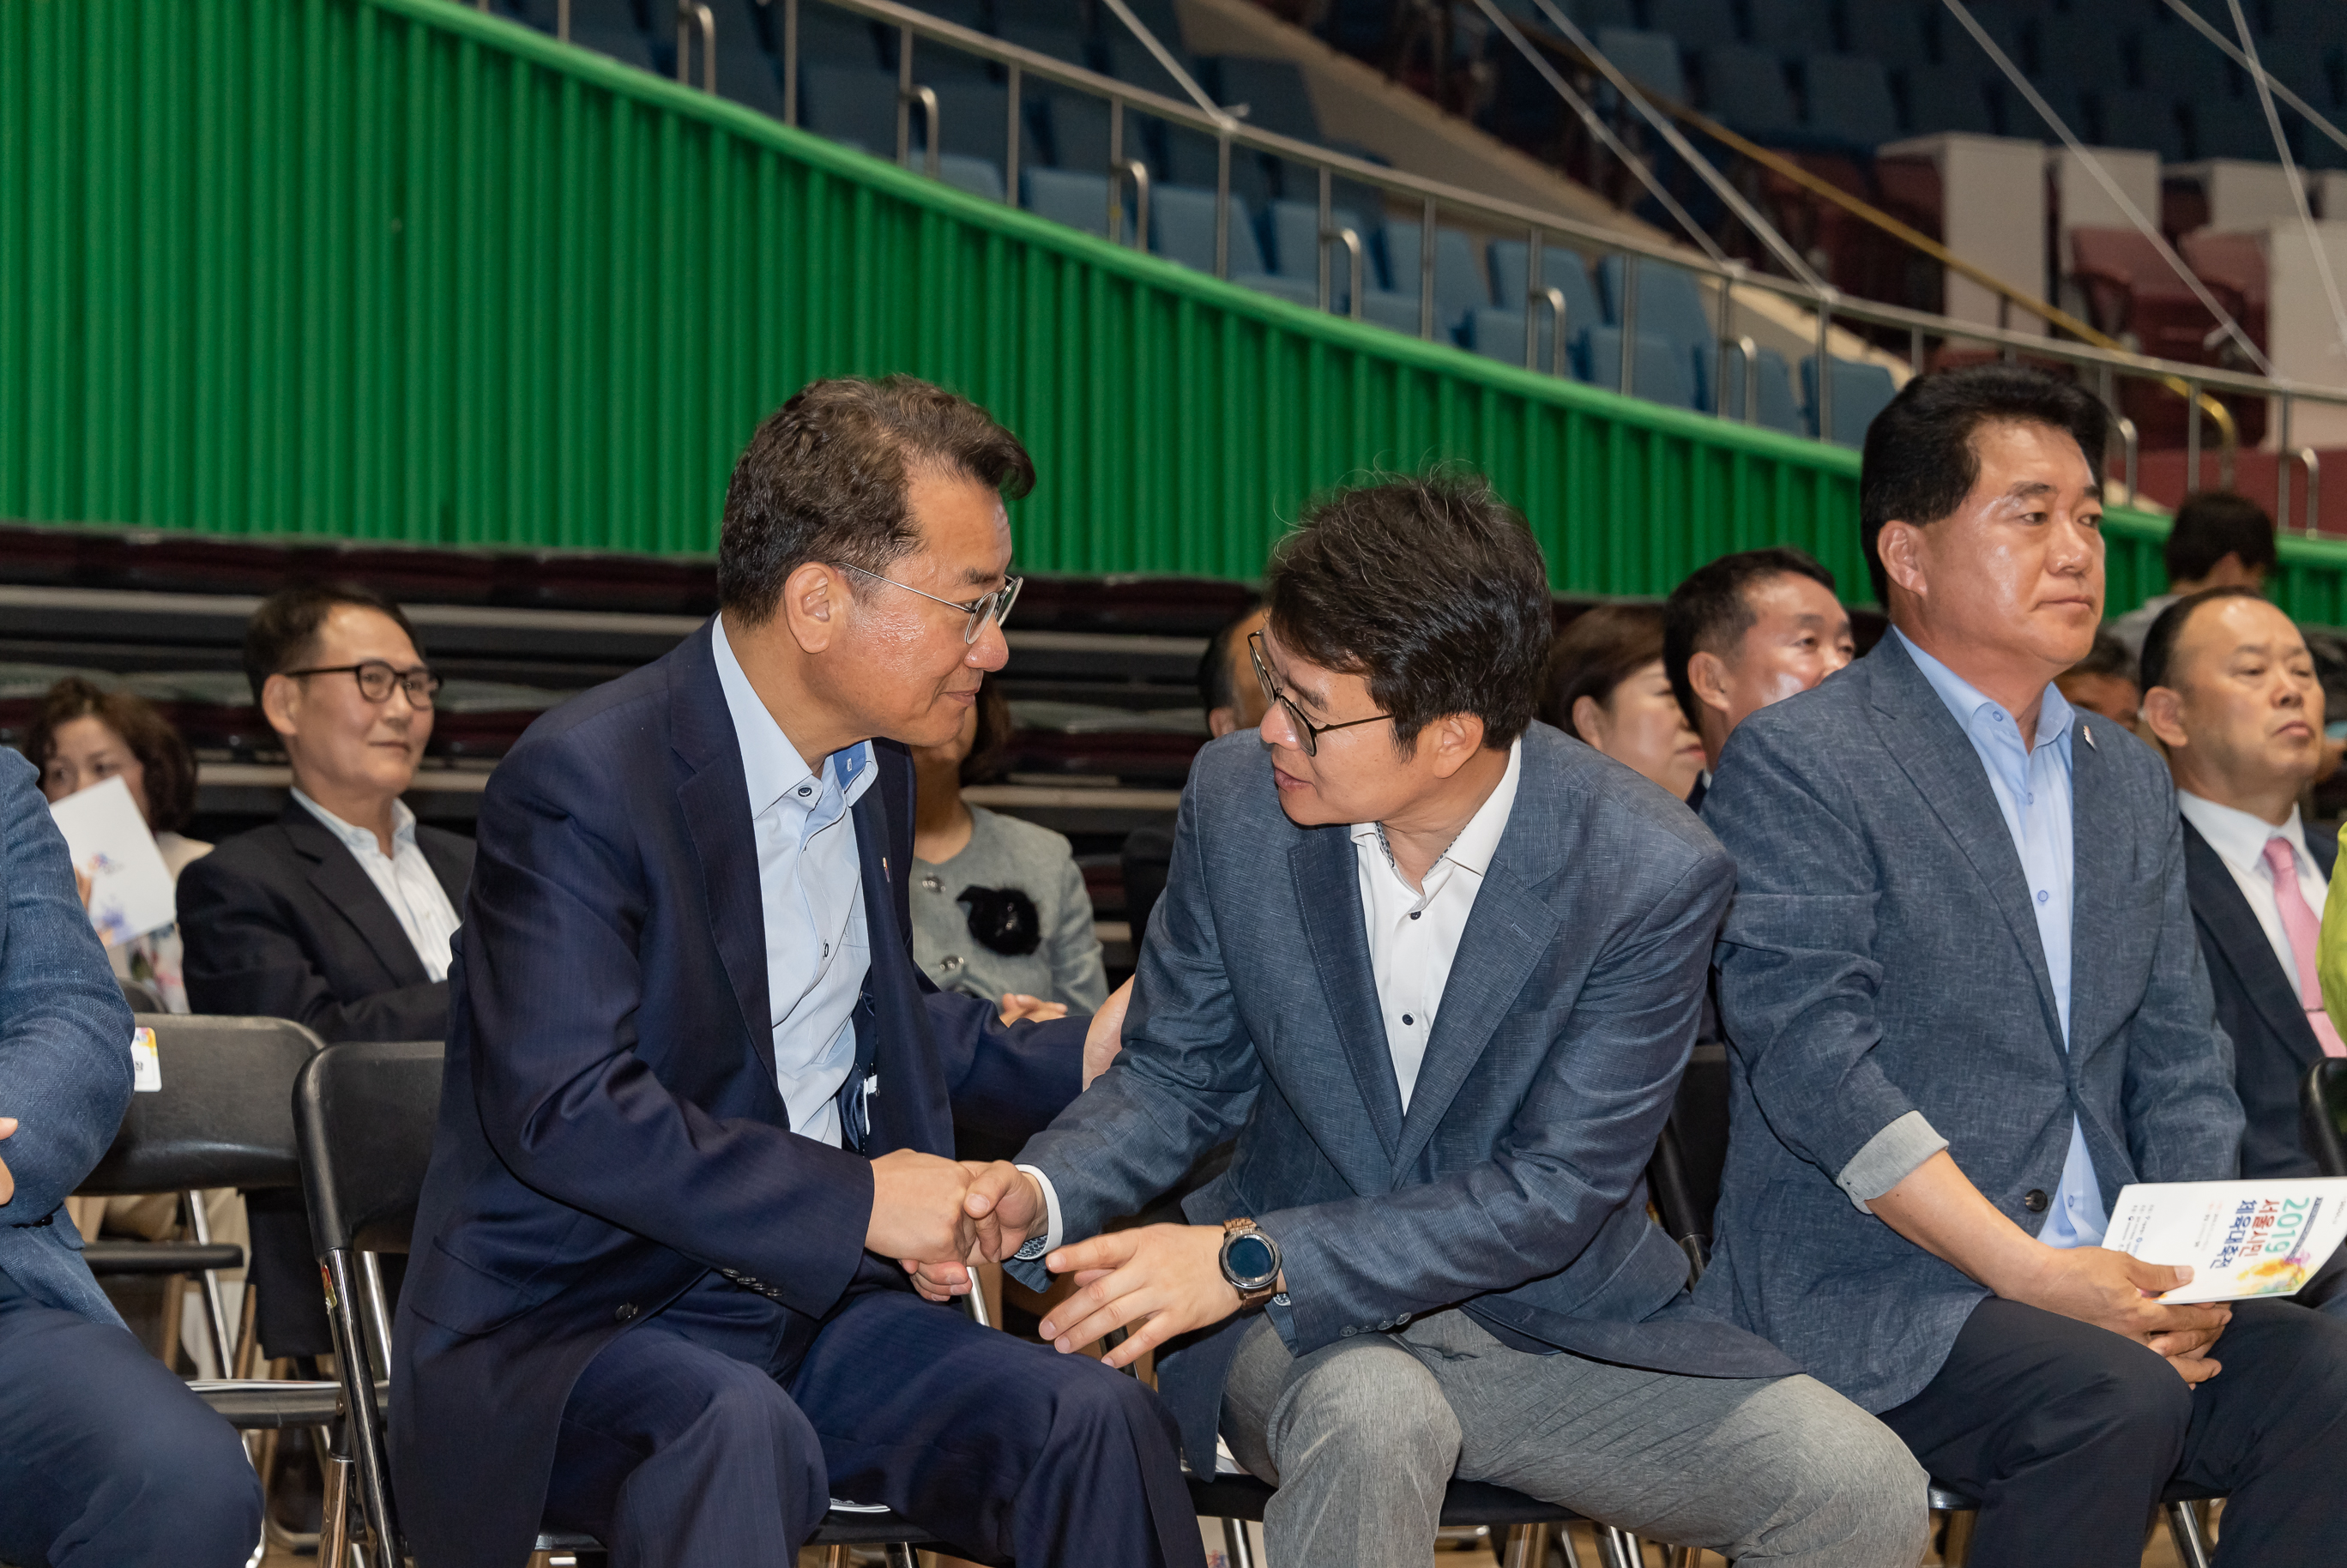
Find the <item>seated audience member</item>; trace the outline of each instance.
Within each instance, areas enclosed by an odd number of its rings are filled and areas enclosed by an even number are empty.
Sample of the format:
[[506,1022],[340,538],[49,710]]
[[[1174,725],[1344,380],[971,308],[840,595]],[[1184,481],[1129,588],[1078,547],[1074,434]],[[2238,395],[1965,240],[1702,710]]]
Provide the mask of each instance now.
[[2278,565],[2274,521],[2253,501],[2234,492],[2203,492],[2188,497],[2177,512],[2163,548],[2168,589],[2110,621],[2108,630],[2125,645],[2131,658],[2139,658],[2148,627],[2167,607],[2179,599],[2213,588],[2245,588],[2259,593]]
[[1687,576],[1665,603],[1664,660],[1670,686],[1684,714],[1702,742],[1707,767],[1687,800],[1696,809],[1728,736],[1748,713],[1814,686],[1850,662],[1856,652],[1850,617],[1837,598],[1834,575],[1806,552],[1790,547],[1776,547],[1722,556]]
[[[2234,1082],[2247,1121],[2239,1151],[2242,1177],[2321,1174],[2303,1144],[2300,1129],[2300,1086],[2313,1063],[2347,1051],[2324,1009],[2318,970],[2321,924],[2338,845],[2335,832],[2302,821],[2299,797],[2321,764],[2324,696],[2302,637],[2286,613],[2247,589],[2219,589],[2179,600],[2154,622],[2143,647],[2144,721],[2166,753],[2183,821],[2184,862],[2193,917],[2215,996],[2217,1020],[2231,1041]],[[2298,1299],[2347,1315],[2341,1258],[2334,1257]]]
[[2159,759],[2111,722],[2075,712],[2052,682],[2087,652],[2102,605],[2099,472],[2107,414],[2088,393],[2028,367],[1993,364],[1912,380],[1869,428],[1860,479],[1862,539],[1894,630],[1838,679],[1748,718],[1707,796],[1705,818],[1737,862],[1737,890],[1717,951],[1717,997],[1732,1054],[1732,1129],[1713,1263],[1696,1292],[1887,1422],[1940,1481],[1980,1501],[1972,1561],[2135,1568],[2150,1512],[2171,1480],[2229,1491],[2218,1563],[2260,1565],[2328,1558],[2347,1520],[2334,1480],[2347,1428],[2347,1326],[2289,1300],[2176,1306],[2155,1298],[2189,1276],[2101,1245],[2122,1185],[2233,1177],[2243,1123],[2188,903],[2182,826]]
[[1026,1014],[1038,1002],[1091,1014],[1104,1003],[1107,989],[1090,897],[1068,839],[1051,830],[965,803],[961,787],[989,774],[1011,729],[1008,702],[990,675],[969,704],[955,737],[940,745],[913,748],[916,805],[911,909],[916,963],[936,986],[996,1002],[1008,1012]]
[[2140,720],[2141,692],[2137,684],[2138,661],[2107,627],[2097,630],[2087,654],[2056,677],[2055,684],[2066,702],[2075,710],[2100,715],[2133,732]]
[[886,1505],[984,1562],[1201,1566],[1200,1536],[1179,1475],[1172,1423],[1147,1388],[1085,1358],[1065,1358],[921,1301],[899,1259],[968,1255],[969,1173],[951,1160],[953,1116],[1020,1137],[1048,1122],[1114,1049],[1117,1015],[1002,1025],[991,1002],[928,988],[910,959],[915,747],[952,743],[983,677],[1008,657],[999,619],[1019,589],[1003,498],[1031,487],[1033,466],[1016,438],[967,400],[907,377],[815,382],[758,426],[728,486],[716,572],[722,612],[662,659],[538,719],[490,777],[478,816],[478,855],[456,965],[445,1095],[395,1328],[389,1437],[402,1522],[422,1568],[518,1563],[542,1522],[596,1534],[618,1566],[791,1563],[835,1497]]
[[1634,770],[1680,801],[1688,799],[1706,765],[1704,746],[1675,693],[1664,661],[1664,611],[1650,605],[1604,605],[1584,611],[1556,634],[1550,652],[1539,717]]
[[[446,1033],[450,945],[473,855],[470,839],[419,824],[400,796],[409,785],[431,731],[436,678],[424,662],[398,606],[359,586],[297,586],[269,596],[256,610],[246,632],[242,661],[259,708],[285,747],[292,776],[292,798],[274,823],[230,837],[180,876],[178,898],[189,1002],[200,1013],[289,1018],[330,1041],[439,1040]],[[264,1193],[248,1199],[260,1343],[271,1357],[313,1357],[332,1351],[305,1212],[298,1193]]]
[[[1622,768],[1534,722],[1551,612],[1544,563],[1527,529],[1481,482],[1439,476],[1340,492],[1310,507],[1268,571],[1269,622],[1252,642],[1268,711],[1259,729],[1201,752],[1181,806],[1173,879],[1143,956],[1122,1054],[1096,1084],[978,1190],[1001,1196],[981,1236],[1031,1286],[1048,1270],[1090,1283],[1042,1326],[1064,1353],[1121,1326],[1136,1331],[1107,1358],[1121,1366],[1151,1349],[1195,1471],[1212,1471],[1217,1428],[1245,1468],[1278,1487],[1265,1513],[1270,1561],[1295,1568],[1424,1565],[1451,1478],[1500,1483],[1666,1542],[1768,1563],[1877,1568],[1916,1562],[1924,1542],[1924,1477],[1890,1433],[1757,1339],[1687,1306],[1685,1257],[1648,1215],[1643,1173],[1690,1048],[1711,945],[1735,873],[1702,825]],[[1184,1203],[1194,1223],[1102,1231],[1176,1183],[1209,1145],[1236,1136],[1229,1170]]]
[[81,1258],[62,1208],[67,1195],[108,1148],[132,1093],[131,1017],[76,890],[68,856],[24,759],[0,749],[0,1562],[79,1568],[170,1563],[196,1568],[235,1568],[253,1555],[261,1534],[261,1490],[236,1433],[123,1326]]
[[[186,837],[180,831],[193,811],[197,766],[184,741],[151,703],[131,692],[106,691],[78,677],[70,677],[52,686],[26,739],[25,754],[40,772],[40,791],[52,804],[110,777],[120,776],[152,834],[167,869],[175,879],[186,866],[211,850],[211,844]],[[182,975],[182,945],[176,925],[166,925],[108,950],[116,976],[146,986],[170,1013],[190,1011]]]
[[[1196,679],[1210,735],[1217,739],[1235,731],[1253,729],[1260,723],[1265,708],[1248,661],[1248,639],[1264,625],[1264,610],[1257,603],[1219,628],[1210,638],[1199,663]],[[1132,944],[1136,953],[1144,939],[1149,916],[1164,889],[1174,839],[1171,823],[1148,825],[1129,834],[1120,857]]]

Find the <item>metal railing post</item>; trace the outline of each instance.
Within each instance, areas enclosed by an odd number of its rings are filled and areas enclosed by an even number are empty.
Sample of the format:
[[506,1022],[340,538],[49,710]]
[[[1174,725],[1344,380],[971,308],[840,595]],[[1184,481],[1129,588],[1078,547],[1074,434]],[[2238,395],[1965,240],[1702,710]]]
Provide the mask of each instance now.
[[1735,276],[1733,272],[1720,282],[1717,319],[1714,331],[1712,391],[1715,415],[1723,413],[1727,346],[1734,329],[1735,307]]
[[[1333,223],[1332,171],[1324,165],[1317,172],[1317,227],[1318,260],[1317,274],[1318,307],[1325,313],[1334,306],[1331,292],[1331,262],[1328,251]],[[1357,299],[1352,305],[1353,313],[1358,317],[1358,302]]]
[[1620,339],[1619,391],[1624,395],[1635,395],[1636,349],[1636,322],[1639,291],[1640,258],[1633,254],[1624,258],[1621,321],[1619,324]]
[[1365,286],[1365,248],[1359,233],[1349,226],[1330,234],[1324,231],[1321,237],[1324,277],[1327,267],[1327,245],[1332,242],[1340,244],[1348,251],[1349,288],[1347,314],[1357,323],[1362,319],[1362,297]]
[[[1545,299],[1552,310],[1552,338],[1551,374],[1561,378],[1569,375],[1566,314],[1567,305],[1563,291],[1557,286],[1537,290],[1538,296]],[[1528,336],[1533,313],[1528,311],[1527,321]]]
[[1021,66],[1013,60],[1007,68],[1005,184],[1005,201],[1010,206],[1018,207],[1023,135]]
[[712,95],[716,93],[715,21],[712,7],[692,0],[678,0],[675,21],[677,58],[675,78],[681,85],[690,85],[690,38],[696,29],[702,41],[703,90]]
[[1829,295],[1820,292],[1817,302],[1817,338],[1815,354],[1817,368],[1814,414],[1817,424],[1817,439],[1833,441],[1833,360],[1830,338],[1831,314]]
[[2130,507],[2138,505],[2139,476],[2139,433],[2135,422],[2122,415],[2115,423],[2123,444],[2125,481]]
[[924,170],[932,179],[939,176],[941,150],[940,112],[938,96],[933,87],[923,85],[898,90],[899,134],[898,163],[909,166],[909,128],[911,106],[917,102],[923,111],[926,132]]
[[1541,231],[1535,228],[1528,230],[1525,297],[1522,303],[1524,368],[1534,371],[1538,370],[1538,344],[1534,333],[1542,279],[1543,275],[1543,241]]
[[2310,446],[2300,447],[2296,455],[2306,469],[2307,477],[2304,532],[2310,537],[2315,536],[2320,530],[2320,458],[2316,449]]
[[1217,137],[1217,159],[1215,226],[1215,276],[1226,280],[1230,275],[1231,200],[1231,147],[1227,135]]
[[571,34],[571,0],[557,0],[557,26],[556,35],[559,42],[569,43]]
[[899,48],[897,115],[896,160],[901,166],[908,164],[910,147],[910,118],[914,74],[914,30],[908,23],[899,26]]
[[2287,526],[2291,500],[2290,470],[2293,451],[2291,444],[2293,406],[2291,399],[2286,395],[2280,398],[2279,436],[2276,448],[2278,456],[2276,478],[2277,493],[2274,514],[2278,526]]
[[[801,0],[783,0],[784,13],[783,58],[784,67],[784,122],[794,128],[798,123],[799,33],[798,23]],[[567,15],[570,0],[560,0],[563,11]]]
[[1747,334],[1737,338],[1737,350],[1743,360],[1743,403],[1742,422],[1747,425],[1758,424],[1757,400],[1758,384],[1757,340]]
[[2198,384],[2188,380],[2186,396],[2188,409],[2186,480],[2185,490],[2188,495],[2200,490],[2201,450],[2201,408]]
[[1433,338],[1435,324],[1436,231],[1438,219],[1437,201],[1430,195],[1423,202],[1419,261],[1420,291],[1419,336],[1430,341]]
[[1122,218],[1122,196],[1123,181],[1129,179],[1135,189],[1135,218],[1132,246],[1137,250],[1147,251],[1150,209],[1150,175],[1145,162],[1139,159],[1119,159],[1112,168],[1109,183],[1109,235],[1112,243],[1122,242],[1119,231]]

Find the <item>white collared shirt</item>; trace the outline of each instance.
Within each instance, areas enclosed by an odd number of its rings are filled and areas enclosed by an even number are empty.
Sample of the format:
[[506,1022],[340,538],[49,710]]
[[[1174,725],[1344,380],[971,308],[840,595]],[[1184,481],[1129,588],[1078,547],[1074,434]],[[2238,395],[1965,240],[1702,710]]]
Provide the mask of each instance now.
[[2328,880],[2307,849],[2301,814],[2295,805],[2286,822],[2278,827],[2251,814],[2179,790],[2177,796],[2182,815],[2209,845],[2230,873],[2263,931],[2295,995],[2299,970],[2280,916],[2272,878],[2264,856],[2266,841],[2280,837],[2290,846],[2301,895],[2319,920],[2327,901]]
[[877,774],[869,741],[833,753],[818,779],[759,698],[730,648],[721,617],[712,630],[712,648],[742,756],[758,863],[774,1068],[793,1131],[838,1147],[844,1142],[836,1099],[856,1056],[853,1015],[870,962],[857,841],[850,810]]
[[404,801],[393,801],[393,854],[385,856],[374,833],[340,819],[297,786],[291,795],[344,846],[364,870],[395,916],[432,982],[446,980],[449,969],[452,940],[459,926],[459,917],[417,843],[415,815]]
[[1375,984],[1402,1107],[1407,1112],[1456,952],[1516,796],[1521,769],[1521,740],[1512,745],[1501,780],[1422,879],[1422,890],[1412,890],[1398,871],[1380,824],[1356,824],[1349,828]]

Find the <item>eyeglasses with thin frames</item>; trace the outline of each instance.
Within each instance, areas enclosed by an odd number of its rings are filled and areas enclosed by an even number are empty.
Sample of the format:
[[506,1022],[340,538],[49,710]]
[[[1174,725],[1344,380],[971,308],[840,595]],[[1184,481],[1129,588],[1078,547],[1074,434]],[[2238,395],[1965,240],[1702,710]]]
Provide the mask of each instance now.
[[893,586],[963,612],[969,618],[962,634],[966,644],[975,644],[989,620],[999,626],[1006,621],[1023,585],[1023,577],[1009,577],[1001,588],[967,602],[954,601],[923,591],[849,562],[834,562],[835,567]]
[[435,695],[444,683],[442,678],[424,666],[399,671],[384,661],[366,661],[350,665],[312,668],[281,671],[291,678],[342,673],[353,674],[364,699],[377,704],[387,702],[395,686],[403,689],[414,709],[431,710]]
[[1300,747],[1307,756],[1317,756],[1317,744],[1319,734],[1392,718],[1389,712],[1315,726],[1306,718],[1296,704],[1279,688],[1264,656],[1261,632],[1249,634],[1249,657],[1267,702],[1282,709],[1295,730]]

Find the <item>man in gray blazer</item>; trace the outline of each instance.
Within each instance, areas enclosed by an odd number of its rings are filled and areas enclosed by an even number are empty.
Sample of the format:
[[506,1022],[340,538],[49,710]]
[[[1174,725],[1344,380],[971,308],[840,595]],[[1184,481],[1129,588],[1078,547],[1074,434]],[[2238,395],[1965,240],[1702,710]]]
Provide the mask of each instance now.
[[2347,1519],[2335,1480],[2347,1427],[2347,1326],[2286,1301],[2178,1307],[2154,1298],[2189,1274],[2101,1247],[2111,1205],[2124,1184],[2231,1178],[2243,1121],[2188,902],[2180,824],[2168,774],[2147,747],[2103,719],[2073,712],[2051,682],[2089,648],[2104,601],[2099,483],[2105,411],[2078,388],[2016,365],[1988,365],[1912,381],[1869,430],[1860,489],[1864,540],[1895,630],[1838,678],[1748,718],[1729,742],[1704,816],[1738,863],[1738,889],[1718,948],[1718,1001],[1731,1049],[1732,1127],[1714,1260],[1696,1297],[1764,1336],[1896,1430],[1934,1475],[1981,1501],[1973,1562],[2133,1565],[2160,1490],[2177,1478],[2229,1491],[2219,1563],[2327,1560]]
[[[1501,1483],[1663,1540],[1784,1564],[1911,1564],[1924,1543],[1924,1478],[1890,1433],[1756,1338],[1688,1306],[1684,1256],[1647,1215],[1643,1173],[1686,1060],[1733,868],[1695,816],[1634,773],[1534,723],[1551,614],[1544,562],[1523,524],[1481,483],[1434,477],[1341,492],[1312,509],[1268,573],[1269,622],[1252,645],[1266,719],[1202,751],[1183,799],[1168,886],[1143,953],[1121,1057],[1020,1158],[974,1183],[1022,1279],[1070,1273],[1084,1286],[1043,1326],[1063,1352],[1126,1326],[1115,1365],[1152,1348],[1193,1470],[1212,1471],[1218,1429],[1243,1466],[1280,1488],[1266,1516],[1272,1560],[1285,1565],[1422,1565],[1452,1477]],[[1184,1204],[1193,1223],[1102,1232],[1177,1183],[1198,1155],[1236,1134],[1229,1170]]]

